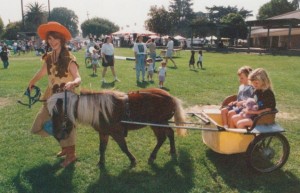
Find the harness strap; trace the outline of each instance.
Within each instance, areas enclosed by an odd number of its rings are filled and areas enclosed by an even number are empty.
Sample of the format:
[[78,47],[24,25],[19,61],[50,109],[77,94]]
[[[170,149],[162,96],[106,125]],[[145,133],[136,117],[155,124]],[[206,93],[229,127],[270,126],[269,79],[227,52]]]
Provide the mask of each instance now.
[[129,94],[125,95],[125,103],[124,108],[125,106],[124,115],[124,119],[127,120],[131,120],[130,104],[129,101],[129,95],[127,95]]
[[64,98],[65,96],[64,101],[64,108],[65,106],[64,111],[64,120],[66,123],[67,119],[67,90],[64,91],[65,95]]
[[[131,119],[130,105],[129,100],[129,96],[127,93],[125,96],[124,104],[125,102],[124,106],[125,110],[124,108],[124,112],[123,119],[121,120],[126,120],[130,121]],[[124,135],[126,138],[128,134],[128,130],[126,126],[124,128]]]

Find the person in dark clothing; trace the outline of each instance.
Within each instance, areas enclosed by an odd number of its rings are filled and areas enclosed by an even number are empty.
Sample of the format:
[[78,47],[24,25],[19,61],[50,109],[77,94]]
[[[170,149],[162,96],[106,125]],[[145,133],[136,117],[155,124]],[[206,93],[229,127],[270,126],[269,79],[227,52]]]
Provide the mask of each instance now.
[[0,51],[0,56],[3,63],[4,69],[7,69],[9,65],[9,60],[8,62],[9,57],[8,59],[9,52],[7,48],[7,46],[3,46],[3,48],[1,52]]
[[194,66],[195,62],[195,52],[193,49],[191,52],[191,56],[189,62],[189,66],[190,70],[192,66],[194,70],[195,68],[195,64]]

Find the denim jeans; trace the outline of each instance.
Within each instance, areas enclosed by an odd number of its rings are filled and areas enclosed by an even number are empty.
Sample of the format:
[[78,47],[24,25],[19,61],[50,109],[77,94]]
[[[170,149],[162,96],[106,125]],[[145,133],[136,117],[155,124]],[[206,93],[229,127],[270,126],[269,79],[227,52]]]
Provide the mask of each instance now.
[[136,78],[138,82],[140,78],[140,70],[142,73],[142,79],[144,82],[145,78],[145,63],[146,55],[142,54],[138,54],[140,55],[137,55],[136,72]]
[[150,53],[150,57],[153,61],[153,68],[155,71],[155,63],[156,57],[156,53]]

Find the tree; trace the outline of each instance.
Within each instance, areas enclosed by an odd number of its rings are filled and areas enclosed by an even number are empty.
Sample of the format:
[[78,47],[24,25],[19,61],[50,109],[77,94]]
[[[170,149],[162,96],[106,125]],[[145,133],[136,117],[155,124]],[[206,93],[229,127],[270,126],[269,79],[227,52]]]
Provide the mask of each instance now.
[[191,7],[192,7],[193,3],[191,3],[191,0],[171,0],[170,2],[169,11],[174,22],[173,25],[174,25],[174,29],[173,33],[176,33],[184,35],[190,35],[190,26],[191,22],[195,17],[195,15]]
[[2,37],[5,39],[14,40],[18,39],[17,38],[17,33],[21,31],[22,27],[22,21],[17,21],[19,22],[12,22],[8,24],[5,28],[5,30]]
[[195,12],[195,19],[193,20],[191,25],[193,26],[193,36],[196,36],[205,37],[209,35],[214,33],[212,29],[216,28],[215,27],[215,25],[213,23],[209,22],[208,18],[207,18],[205,13],[201,12],[197,12],[196,14]]
[[170,14],[163,6],[159,8],[160,7],[155,6],[151,6],[149,11],[148,15],[150,18],[145,21],[145,25],[148,30],[153,31],[160,34],[165,35],[169,34],[170,33],[170,29],[172,29],[172,23],[173,19],[171,19],[171,15]]
[[1,36],[4,31],[4,24],[2,19],[0,16],[0,38]]
[[271,1],[263,5],[259,8],[257,19],[265,19],[278,15],[296,10],[298,7],[298,1],[293,0],[292,2],[288,2],[287,0],[271,0]]
[[81,24],[81,28],[83,35],[83,37],[85,37],[91,34],[94,35],[99,36],[103,34],[110,34],[118,30],[119,28],[117,25],[110,21],[109,20],[96,17],[85,21]]
[[243,8],[239,10],[235,5],[234,7],[228,6],[227,7],[221,6],[215,6],[211,7],[206,7],[207,11],[208,9],[209,17],[209,21],[216,23],[220,23],[220,22],[222,18],[230,13],[234,13],[239,14],[241,15],[243,19],[245,19],[250,16],[252,16],[252,11],[245,10],[244,8]]
[[37,2],[33,3],[29,3],[26,7],[27,7],[27,11],[25,13],[25,23],[24,30],[29,31],[36,31],[38,26],[42,24],[47,22],[47,15],[48,15],[43,4],[40,4]]
[[50,13],[49,21],[55,21],[60,23],[70,30],[71,33],[73,37],[77,36],[79,32],[78,27],[78,17],[73,10],[70,10],[64,7],[59,7],[57,8],[53,8],[51,12]]
[[247,26],[245,22],[243,17],[240,14],[236,13],[229,13],[229,14],[223,17],[220,22],[222,23],[220,24],[224,24],[226,25],[221,32],[221,36],[230,38],[232,43],[233,43],[233,39],[236,38],[236,39],[241,38],[245,39],[247,36]]

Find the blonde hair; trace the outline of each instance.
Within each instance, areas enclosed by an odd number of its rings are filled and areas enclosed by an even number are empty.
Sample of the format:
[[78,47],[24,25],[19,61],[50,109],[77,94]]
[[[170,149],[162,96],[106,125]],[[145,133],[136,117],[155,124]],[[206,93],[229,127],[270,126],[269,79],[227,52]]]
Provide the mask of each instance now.
[[238,75],[245,74],[247,78],[252,71],[252,68],[249,66],[244,66],[240,68],[239,68],[237,72]]
[[256,81],[260,81],[262,84],[262,90],[271,89],[272,91],[272,83],[266,71],[262,68],[258,68],[256,69],[249,74],[249,77],[248,77],[251,82]]

